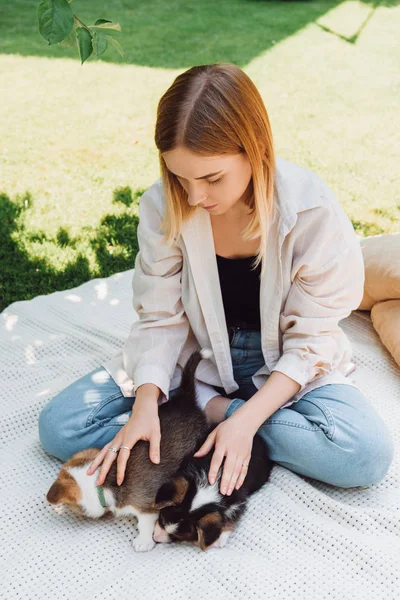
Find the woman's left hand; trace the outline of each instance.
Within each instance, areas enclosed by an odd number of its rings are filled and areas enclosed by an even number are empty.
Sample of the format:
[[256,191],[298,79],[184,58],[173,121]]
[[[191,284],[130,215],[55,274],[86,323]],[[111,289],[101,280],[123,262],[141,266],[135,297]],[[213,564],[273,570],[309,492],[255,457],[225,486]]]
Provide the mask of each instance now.
[[208,436],[204,443],[194,455],[194,457],[198,457],[206,455],[212,448],[215,443],[215,449],[210,466],[209,477],[210,484],[214,484],[219,469],[224,458],[226,455],[220,490],[222,494],[230,495],[234,488],[239,489],[243,483],[247,473],[247,469],[251,456],[251,452],[255,433],[244,425],[243,421],[235,418],[235,414],[220,423]]

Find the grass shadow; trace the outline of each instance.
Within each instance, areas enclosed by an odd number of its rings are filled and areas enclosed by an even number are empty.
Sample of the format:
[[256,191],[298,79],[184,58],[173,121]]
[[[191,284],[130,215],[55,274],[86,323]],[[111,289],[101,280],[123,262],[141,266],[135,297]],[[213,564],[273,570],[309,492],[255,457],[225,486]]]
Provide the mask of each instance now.
[[[51,237],[42,230],[31,232],[26,230],[24,219],[27,212],[32,205],[32,196],[29,192],[13,201],[5,194],[0,194],[0,311],[15,301],[28,300],[40,295],[72,288],[95,277],[107,277],[115,273],[134,268],[135,258],[138,250],[137,233],[138,218],[137,214],[107,215],[103,217],[97,229],[83,228],[80,235],[72,238],[67,230],[60,228],[55,236]],[[31,241],[58,249],[73,249],[75,258],[60,268],[54,266],[48,256],[34,256],[30,254],[25,244]],[[90,252],[95,260],[89,261],[88,256]]]
[[[324,29],[323,25],[317,25],[317,20],[336,7],[342,4],[342,0],[297,0],[293,1],[259,0],[203,0],[199,2],[183,2],[179,0],[152,0],[136,0],[134,4],[122,1],[86,0],[74,3],[73,11],[86,23],[91,24],[99,17],[119,22],[123,30],[118,38],[124,49],[123,59],[112,46],[99,60],[106,62],[159,68],[180,69],[188,68],[193,65],[227,61],[243,67],[270,48],[312,23]],[[0,1],[2,5],[2,17],[0,25],[1,53],[6,54],[17,54],[50,58],[70,58],[80,62],[77,48],[62,48],[56,45],[50,47],[39,34],[36,15],[37,5],[28,0],[15,0],[11,2]],[[399,4],[399,0],[375,0],[371,2],[363,2],[371,7],[370,19],[378,6],[393,7]],[[361,22],[358,30],[349,38],[343,37],[347,42],[355,43],[367,22]],[[326,32],[336,34],[329,27],[325,27]]]

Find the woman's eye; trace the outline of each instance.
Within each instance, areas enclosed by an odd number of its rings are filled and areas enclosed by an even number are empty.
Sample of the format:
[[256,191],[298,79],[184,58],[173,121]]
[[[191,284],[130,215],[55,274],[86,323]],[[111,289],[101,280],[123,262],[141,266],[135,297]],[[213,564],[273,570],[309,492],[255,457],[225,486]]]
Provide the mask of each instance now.
[[212,185],[216,184],[220,182],[222,178],[220,178],[218,179],[213,181],[209,181],[210,184]]

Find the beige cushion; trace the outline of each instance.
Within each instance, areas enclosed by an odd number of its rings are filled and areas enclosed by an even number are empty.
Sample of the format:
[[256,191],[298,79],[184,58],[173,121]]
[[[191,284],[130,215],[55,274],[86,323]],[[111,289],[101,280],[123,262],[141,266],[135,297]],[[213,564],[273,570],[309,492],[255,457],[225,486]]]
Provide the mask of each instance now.
[[392,300],[376,303],[371,310],[371,319],[375,329],[379,335],[382,342],[391,354],[400,367],[400,299],[396,300]]
[[358,310],[370,310],[377,302],[394,299],[400,299],[400,233],[385,234],[367,237],[363,238],[359,238],[364,260],[365,268],[365,278],[364,295]]
[[400,367],[400,233],[364,237],[358,236],[362,250],[365,268],[365,277],[364,294],[358,310],[370,310],[372,323],[382,342]]

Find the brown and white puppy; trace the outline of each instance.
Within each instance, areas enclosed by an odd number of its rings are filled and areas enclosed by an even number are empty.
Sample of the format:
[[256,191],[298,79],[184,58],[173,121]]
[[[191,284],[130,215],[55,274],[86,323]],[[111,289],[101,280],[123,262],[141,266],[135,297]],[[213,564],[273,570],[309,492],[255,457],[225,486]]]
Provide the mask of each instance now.
[[157,494],[155,503],[160,512],[154,531],[153,538],[156,542],[166,543],[171,542],[185,543],[198,546],[203,550],[213,547],[223,547],[246,509],[248,497],[263,486],[268,481],[273,464],[268,457],[268,447],[262,438],[257,433],[253,439],[252,452],[246,477],[239,490],[234,489],[230,497],[219,492],[224,465],[224,461],[219,469],[216,482],[212,485],[207,481],[214,448],[204,457],[194,457],[187,455],[177,473],[167,482],[162,485]]
[[116,481],[117,469],[117,460],[113,462],[102,486],[95,486],[100,467],[90,476],[86,474],[87,469],[99,452],[100,448],[89,448],[76,453],[63,465],[56,480],[47,493],[47,500],[52,504],[64,503],[76,514],[95,519],[113,516],[118,517],[133,515],[137,517],[139,533],[132,543],[137,551],[151,550],[156,544],[152,537],[159,510],[155,505],[155,498],[158,490],[178,469],[186,455],[193,455],[204,442],[210,432],[215,426],[209,424],[205,414],[196,402],[195,371],[202,358],[209,358],[211,351],[207,349],[193,353],[184,367],[179,389],[173,398],[159,405],[158,410],[161,434],[160,445],[160,464],[154,464],[149,457],[149,441],[139,440],[132,449],[127,464],[123,483],[119,486]]

